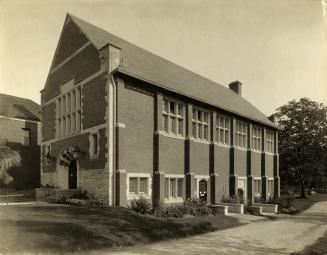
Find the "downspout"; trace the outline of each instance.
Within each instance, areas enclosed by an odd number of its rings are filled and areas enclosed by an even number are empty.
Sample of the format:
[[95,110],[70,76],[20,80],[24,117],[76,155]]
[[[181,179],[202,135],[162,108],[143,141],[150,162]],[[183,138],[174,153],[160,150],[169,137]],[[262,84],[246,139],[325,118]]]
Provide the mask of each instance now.
[[112,199],[113,197],[112,205],[115,206],[117,202],[116,193],[116,177],[117,161],[116,157],[117,153],[117,138],[116,133],[117,113],[117,89],[115,81],[113,76],[111,72],[110,74],[110,78],[113,86],[113,107],[112,111],[113,115],[113,122],[112,124],[113,128],[112,133],[113,131],[112,138],[113,138],[112,141],[113,157],[112,162],[113,176],[112,191]]

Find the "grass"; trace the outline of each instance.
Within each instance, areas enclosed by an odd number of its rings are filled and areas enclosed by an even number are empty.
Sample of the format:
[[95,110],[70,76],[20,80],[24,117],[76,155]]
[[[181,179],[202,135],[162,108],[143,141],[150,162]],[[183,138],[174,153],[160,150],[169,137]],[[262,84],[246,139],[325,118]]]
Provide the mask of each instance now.
[[130,246],[137,244],[144,244],[176,238],[179,238],[237,226],[241,224],[234,218],[221,215],[220,216],[195,217],[176,219],[163,219],[150,216],[146,216],[140,215],[126,208],[113,207],[109,208],[88,208],[60,205],[22,205],[18,206],[0,206],[0,254],[7,253],[42,253],[82,252],[87,253],[88,251]]
[[297,214],[304,211],[308,209],[317,202],[326,201],[327,199],[327,194],[313,194],[311,195],[307,195],[307,197],[306,198],[302,198],[298,197],[294,199],[294,209],[289,211],[284,211],[281,213],[290,214]]
[[315,243],[309,246],[305,247],[305,249],[299,253],[297,254],[306,255],[320,255],[327,254],[327,232],[325,232],[323,237],[319,238]]

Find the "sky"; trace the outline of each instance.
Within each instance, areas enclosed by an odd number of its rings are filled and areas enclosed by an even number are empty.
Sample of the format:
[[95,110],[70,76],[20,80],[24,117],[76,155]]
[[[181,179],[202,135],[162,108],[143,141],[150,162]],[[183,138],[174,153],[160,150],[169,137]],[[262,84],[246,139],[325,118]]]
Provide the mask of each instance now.
[[150,0],[78,0],[63,1],[59,0],[0,0],[0,93],[29,98],[40,104],[40,91],[44,86],[67,12],[98,26],[141,47],[225,86],[236,80],[243,82],[241,95],[267,115],[274,113],[277,108],[293,99],[304,97],[327,104],[327,17],[326,10],[327,0]]

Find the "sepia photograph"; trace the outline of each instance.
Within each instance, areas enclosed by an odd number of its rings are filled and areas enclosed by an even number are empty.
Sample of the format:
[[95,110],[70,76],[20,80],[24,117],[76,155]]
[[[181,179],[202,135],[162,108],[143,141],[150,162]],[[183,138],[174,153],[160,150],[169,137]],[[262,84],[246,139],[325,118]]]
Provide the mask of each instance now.
[[5,0],[0,0],[0,254],[33,254],[197,255],[264,254],[327,255],[327,0]]

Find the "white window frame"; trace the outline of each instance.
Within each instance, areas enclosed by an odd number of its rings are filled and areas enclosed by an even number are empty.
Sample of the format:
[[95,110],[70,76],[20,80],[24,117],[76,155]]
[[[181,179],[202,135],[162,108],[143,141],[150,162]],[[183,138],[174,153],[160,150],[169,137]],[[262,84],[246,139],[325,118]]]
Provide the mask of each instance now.
[[[174,203],[183,202],[184,200],[183,198],[185,190],[185,184],[186,186],[185,179],[185,175],[171,174],[166,174],[165,177],[165,203]],[[183,180],[182,183],[182,196],[178,196],[178,186],[179,180]],[[171,184],[170,186],[171,180],[174,180],[174,196],[171,196]],[[168,181],[168,186],[166,184]],[[168,198],[167,196],[168,193]]]
[[[191,129],[192,137],[195,139],[208,142],[210,141],[210,112],[206,110],[197,107],[193,107],[192,112],[192,131]],[[205,129],[207,129],[207,136],[205,139]],[[207,121],[205,120],[205,116],[207,116]],[[195,135],[194,132],[194,126],[195,128]],[[199,117],[199,113],[200,115],[200,120]]]
[[[170,98],[164,97],[162,103],[163,101],[162,122],[162,130],[167,134],[179,137],[185,137],[185,113],[186,109],[185,104],[177,100],[172,99]],[[171,110],[171,104],[174,104],[174,108],[173,113]],[[171,127],[173,123],[174,126],[175,124],[175,131],[173,131]],[[165,118],[167,118],[167,127],[166,129],[165,122]],[[181,129],[182,133],[178,132],[180,131],[180,126],[183,128]],[[168,106],[167,110],[166,108],[166,102]],[[180,107],[182,111],[180,113]],[[180,125],[180,121],[182,122],[181,125]]]
[[245,148],[245,150],[248,146],[248,142],[247,140],[248,134],[248,124],[245,122],[238,120],[236,120],[235,136],[236,140],[235,142],[235,146],[241,148]]
[[[126,182],[127,184],[126,192],[127,196],[127,200],[139,199],[141,197],[145,197],[143,198],[149,199],[151,198],[152,190],[152,175],[149,173],[127,173],[126,179],[127,178]],[[137,192],[135,193],[130,193],[129,190],[129,179],[131,178],[138,178],[137,185]],[[140,184],[140,178],[147,178],[147,192],[145,193],[141,193],[139,192],[140,188],[139,186]]]
[[[267,183],[267,192],[268,198],[274,194],[274,178],[268,178]],[[269,191],[269,187],[271,186],[271,191],[270,189]],[[272,184],[270,186],[269,182],[270,183]]]
[[[254,185],[253,192],[256,197],[261,197],[262,195],[262,178],[260,177],[255,177],[254,180]],[[258,191],[257,189],[258,187]]]
[[[231,122],[231,118],[227,116],[221,114],[217,114],[216,117],[216,136],[215,141],[219,144],[225,145],[228,146],[230,145],[230,140]],[[221,134],[223,138],[223,143],[221,140]],[[226,140],[226,134],[227,136],[227,143]]]
[[265,151],[269,153],[274,153],[274,131],[268,130],[266,130],[266,135],[265,139],[266,145]]
[[58,138],[67,137],[74,134],[79,133],[82,129],[82,118],[81,120],[82,112],[82,87],[81,85],[74,87],[74,78],[60,85],[61,95],[57,97],[56,102],[56,137]]
[[[99,155],[100,147],[100,137],[99,130],[92,132],[90,132],[89,139],[90,146],[89,149],[89,154],[91,159],[98,159]],[[97,147],[97,151],[95,153],[94,148],[95,148],[94,143],[95,143],[94,138],[95,134],[97,136],[97,140],[96,143]]]
[[[196,189],[194,189],[194,194],[196,198],[199,198],[199,183],[202,179],[203,180],[207,181],[207,192],[208,193],[208,191],[209,179],[210,179],[209,175],[196,175],[194,176],[196,183]],[[208,196],[208,194],[207,193],[207,196]]]
[[[21,142],[22,146],[26,147],[30,147],[31,145],[31,129],[27,128],[22,128]],[[25,138],[28,138],[28,144],[25,144]],[[27,132],[28,136],[25,135]]]
[[252,149],[256,151],[262,151],[262,128],[254,125],[252,127]]

